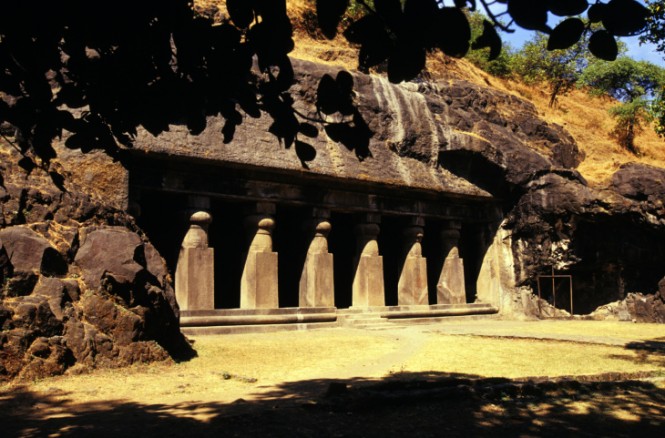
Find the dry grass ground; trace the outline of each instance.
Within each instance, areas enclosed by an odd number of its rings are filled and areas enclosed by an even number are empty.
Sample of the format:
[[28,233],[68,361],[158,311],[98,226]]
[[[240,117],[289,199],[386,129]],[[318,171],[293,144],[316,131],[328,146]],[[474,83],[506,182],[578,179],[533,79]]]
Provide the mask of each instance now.
[[[65,436],[89,433],[108,435],[138,431],[148,435],[206,435],[225,430],[222,436],[243,436],[261,433],[276,436],[398,436],[408,432],[403,423],[420,418],[413,426],[423,436],[437,436],[442,427],[454,435],[462,435],[470,427],[480,436],[532,428],[531,436],[548,435],[555,424],[588,432],[587,427],[613,427],[605,432],[612,436],[614,429],[650,435],[665,419],[665,325],[570,321],[526,322],[480,321],[368,331],[349,329],[194,337],[198,357],[183,363],[143,365],[121,370],[100,370],[90,375],[67,376],[0,386],[0,423],[10,425],[8,436]],[[338,389],[339,395],[325,397],[330,389]]]

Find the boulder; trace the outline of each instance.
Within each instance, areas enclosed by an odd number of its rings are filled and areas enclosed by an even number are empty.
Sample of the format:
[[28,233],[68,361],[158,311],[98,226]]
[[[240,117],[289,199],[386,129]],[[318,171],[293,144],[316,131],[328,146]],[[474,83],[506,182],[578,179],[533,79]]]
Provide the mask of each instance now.
[[651,222],[657,225],[665,226],[665,169],[638,163],[629,163],[622,165],[612,177],[610,188],[621,195],[638,203],[646,222]]
[[84,234],[74,261],[81,268],[86,284],[93,289],[100,287],[103,275],[109,275],[121,283],[133,283],[137,276],[144,268],[138,261],[145,263],[143,253],[143,242],[137,234],[120,227],[108,227],[110,228],[95,229]]
[[41,272],[50,275],[61,275],[65,273],[66,265],[57,251],[46,239],[30,228],[23,226],[15,226],[0,230],[0,239],[14,272],[19,273]]

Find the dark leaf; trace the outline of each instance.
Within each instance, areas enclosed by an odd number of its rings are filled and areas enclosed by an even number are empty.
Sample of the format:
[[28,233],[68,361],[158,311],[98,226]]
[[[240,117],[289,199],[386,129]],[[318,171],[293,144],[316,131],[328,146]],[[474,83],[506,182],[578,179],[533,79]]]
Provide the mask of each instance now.
[[453,57],[464,57],[468,51],[470,46],[471,32],[470,26],[467,18],[463,11],[457,8],[448,7],[440,10],[438,14],[437,33],[438,47],[446,54]]
[[346,115],[352,114],[355,108],[353,104],[353,99],[354,95],[353,88],[354,82],[353,77],[349,72],[342,70],[337,75],[335,80],[338,94],[338,110],[341,114]]
[[547,0],[547,4],[549,11],[558,16],[572,16],[581,14],[587,9],[588,5],[588,0]]
[[236,129],[236,124],[231,121],[232,120],[227,119],[221,131],[223,135],[223,143],[226,144],[230,143],[233,139]]
[[305,163],[313,160],[316,158],[316,149],[310,144],[297,140],[295,142],[295,150],[296,154],[304,166]]
[[336,36],[339,23],[348,6],[349,0],[317,0],[316,2],[317,16],[320,28],[322,32],[327,38],[332,39]]
[[359,52],[359,69],[366,72],[369,68],[379,64],[387,59],[391,49],[392,43],[381,19],[376,15],[372,14],[365,16],[359,20],[353,23],[345,30],[344,35],[349,42],[362,45]]
[[577,18],[569,18],[558,24],[553,30],[549,37],[547,48],[549,50],[563,50],[569,48],[579,41],[585,28],[584,22]]
[[235,25],[243,29],[247,29],[254,19],[254,2],[251,0],[226,0],[226,8],[229,12],[231,19]]
[[616,36],[629,36],[637,34],[646,26],[646,20],[649,15],[649,10],[645,7],[635,0],[611,0],[605,7],[604,13],[602,21],[603,25],[607,31]]
[[316,138],[318,135],[318,129],[315,125],[308,123],[300,123],[299,128],[299,133],[311,138]]
[[618,54],[618,47],[615,38],[610,33],[605,30],[598,30],[589,38],[589,50],[594,56],[607,61],[614,61]]
[[400,0],[374,0],[374,5],[376,10],[379,15],[381,15],[388,25],[392,27],[398,25],[402,17],[402,8]]
[[547,25],[547,2],[528,0],[508,0],[508,12],[514,20],[519,26],[529,30],[538,30],[546,32],[549,32],[549,28]]
[[340,93],[349,95],[353,93],[353,88],[354,82],[353,77],[348,71],[342,70],[337,74],[335,81],[338,89]]
[[64,185],[65,180],[64,176],[56,171],[49,171],[49,175],[52,181],[57,188],[63,192],[67,191]]
[[277,59],[273,61],[273,66],[276,66],[278,68],[278,72],[274,79],[273,83],[275,86],[275,90],[279,91],[279,92],[288,90],[294,82],[294,71],[289,57],[284,55],[281,59]]
[[426,60],[426,54],[425,49],[415,46],[400,45],[392,52],[388,62],[388,77],[390,82],[397,83],[404,81],[408,81],[414,78],[424,69]]
[[320,81],[317,90],[317,109],[324,114],[330,115],[338,111],[338,99],[337,86],[332,76],[325,74]]
[[28,157],[23,157],[18,161],[18,165],[22,168],[28,173],[29,173],[37,166],[33,160]]
[[587,12],[588,18],[591,23],[594,23],[602,21],[605,15],[606,5],[601,3],[598,3],[591,5]]
[[372,43],[363,45],[359,51],[359,70],[365,73],[367,73],[369,69],[384,62],[390,56],[392,44],[387,37],[386,40],[382,42],[372,42]]
[[373,15],[367,15],[352,23],[344,32],[344,36],[349,42],[363,45],[377,39],[383,39],[377,34],[386,33],[384,25],[380,17]]
[[[404,7],[404,17],[405,31],[400,35],[401,39],[400,44],[417,45],[427,48],[432,48],[441,40],[440,35],[440,31],[447,32],[440,20],[440,8],[435,0],[406,0]],[[445,8],[448,9],[453,9],[463,14],[458,8]]]
[[490,47],[490,52],[489,59],[491,60],[495,59],[501,54],[502,42],[492,23],[487,20],[484,20],[483,25],[483,32],[481,36],[476,39],[472,45],[472,49],[478,49],[486,47]]

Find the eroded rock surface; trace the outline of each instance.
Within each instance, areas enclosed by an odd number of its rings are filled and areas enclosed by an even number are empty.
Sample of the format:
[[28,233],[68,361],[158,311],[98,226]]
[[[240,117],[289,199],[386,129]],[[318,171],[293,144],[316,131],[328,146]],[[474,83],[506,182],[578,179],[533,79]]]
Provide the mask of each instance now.
[[192,353],[178,328],[178,311],[167,270],[162,259],[125,213],[98,205],[84,195],[57,191],[46,174],[35,168],[28,177],[22,169],[13,168],[9,158],[1,164],[5,193],[1,205],[5,227],[0,232],[0,268],[3,284],[0,306],[0,379],[16,377],[30,379],[63,373],[67,371],[80,372],[97,367],[119,367],[134,363],[168,359],[172,355]]

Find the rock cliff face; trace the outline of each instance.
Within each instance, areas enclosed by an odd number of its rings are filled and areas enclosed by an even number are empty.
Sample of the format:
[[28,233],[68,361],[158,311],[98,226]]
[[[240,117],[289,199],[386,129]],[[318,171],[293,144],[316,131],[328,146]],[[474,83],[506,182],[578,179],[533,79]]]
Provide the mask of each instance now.
[[[665,212],[663,208],[664,170],[635,164],[625,166],[617,172],[610,186],[604,189],[592,189],[574,168],[584,159],[572,137],[561,127],[540,119],[533,105],[515,96],[462,81],[392,85],[382,78],[352,72],[357,113],[346,128],[328,122],[343,119],[340,115],[326,116],[306,142],[313,152],[304,159],[296,147],[290,147],[288,139],[277,134],[271,117],[248,118],[239,125],[231,142],[225,145],[220,120],[212,116],[202,135],[192,137],[184,127],[175,127],[157,139],[140,132],[135,144],[137,149],[180,157],[190,157],[330,176],[367,183],[378,183],[427,190],[444,191],[462,196],[491,197],[502,202],[504,219],[499,229],[504,241],[510,240],[512,249],[512,267],[513,274],[508,281],[504,275],[504,292],[526,287],[536,291],[538,274],[549,274],[553,266],[558,274],[572,274],[575,293],[576,313],[588,313],[601,304],[625,297],[627,292],[654,293],[659,279],[665,275]],[[317,87],[324,74],[334,78],[340,69],[294,59],[295,83],[288,92],[297,114],[317,117]],[[570,309],[569,299],[560,292],[556,306]],[[487,256],[496,258],[500,254],[488,249]],[[518,312],[525,306],[517,302]],[[568,286],[559,281],[562,291]],[[359,125],[363,135],[356,135]],[[490,281],[482,287],[493,287]]]
[[[261,168],[357,182],[438,192],[501,203],[504,220],[472,238],[486,243],[485,259],[478,262],[478,297],[501,293],[504,312],[533,313],[537,274],[548,274],[551,268],[574,277],[575,313],[588,313],[598,306],[626,297],[627,292],[653,293],[665,272],[665,170],[636,164],[621,167],[606,189],[592,189],[574,169],[583,159],[574,141],[563,128],[540,119],[533,105],[514,96],[461,81],[392,85],[382,78],[352,72],[355,93],[353,117],[332,113],[295,136],[275,127],[273,116],[248,117],[237,127],[230,142],[222,119],[211,115],[202,133],[193,136],[185,126],[175,125],[157,138],[144,131],[138,132],[134,144],[137,152],[231,164],[237,168]],[[162,259],[128,214],[95,201],[75,189],[61,190],[59,181],[35,168],[28,178],[24,171],[10,164],[18,158],[3,154],[0,190],[0,274],[3,284],[0,306],[0,376],[29,378],[98,366],[120,366],[138,361],[165,360],[169,354],[187,352],[187,346],[178,328],[178,314],[169,274]],[[278,117],[322,118],[317,111],[317,87],[325,74],[335,77],[340,69],[294,60],[295,82],[285,99],[292,100],[295,112],[279,113]],[[649,311],[641,303],[627,307],[640,309],[640,320],[662,320],[663,285],[658,295],[649,296]],[[69,152],[62,164],[81,181],[90,180],[90,166]],[[128,188],[109,183],[98,199],[110,199],[115,207],[126,202]],[[94,168],[106,168],[103,158]],[[128,181],[124,175],[108,181]],[[564,298],[556,307],[569,307]]]
[[0,274],[3,285],[0,302],[0,380],[15,377],[30,379],[62,373],[66,371],[79,372],[96,367],[116,367],[144,361],[167,360],[170,354],[187,354],[188,346],[179,331],[177,306],[165,263],[126,213],[96,204],[86,195],[59,190],[47,174],[34,168],[30,175],[10,163],[17,162],[17,157],[3,155],[1,174],[3,178],[0,196],[0,221],[4,227],[0,230]]

